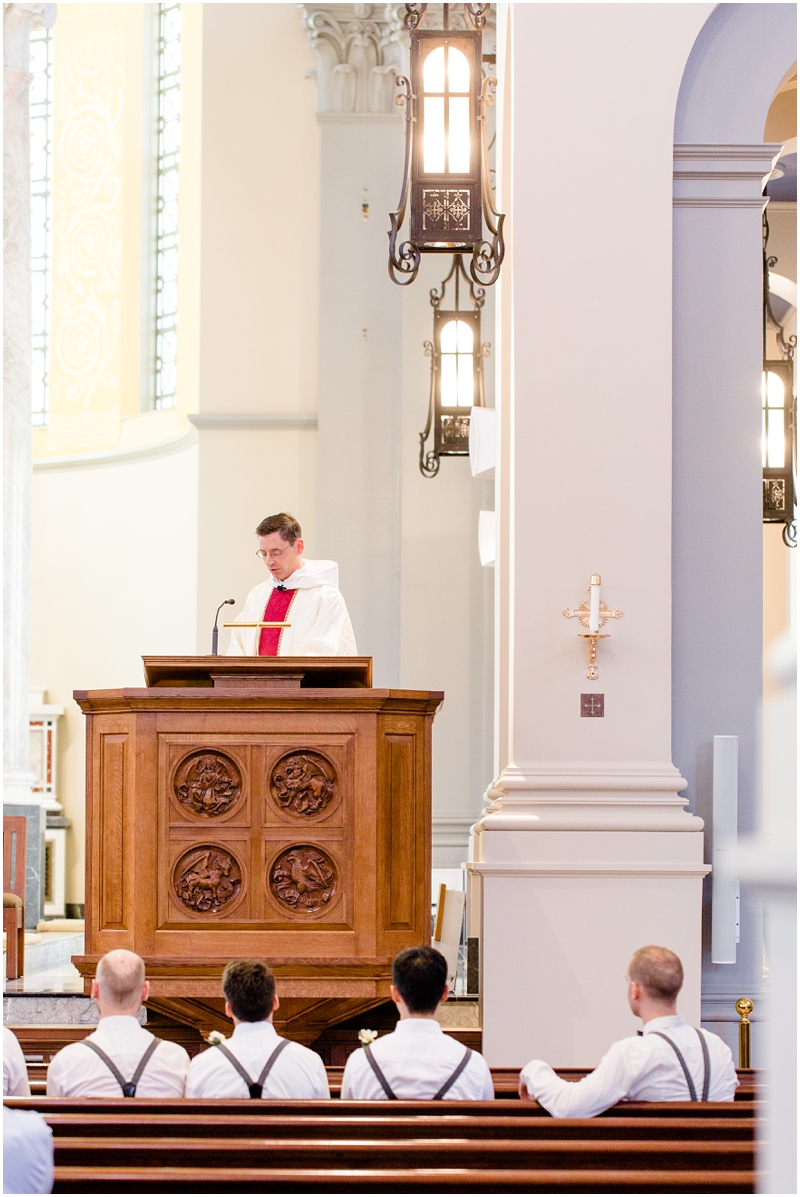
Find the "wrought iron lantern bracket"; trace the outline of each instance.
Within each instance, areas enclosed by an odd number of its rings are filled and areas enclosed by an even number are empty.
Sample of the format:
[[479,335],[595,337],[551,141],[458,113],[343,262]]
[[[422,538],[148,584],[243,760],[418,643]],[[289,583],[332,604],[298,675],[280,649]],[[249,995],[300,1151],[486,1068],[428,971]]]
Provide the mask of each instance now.
[[[783,426],[784,464],[780,469],[769,465],[769,457],[763,471],[763,522],[783,523],[782,536],[787,547],[797,547],[796,507],[797,499],[797,400],[794,388],[794,361],[798,338],[793,334],[787,337],[783,326],[776,316],[772,304],[770,288],[770,271],[777,263],[777,257],[768,253],[769,223],[765,209],[762,220],[763,237],[762,248],[763,276],[763,357],[765,437],[774,409],[770,410],[768,381],[771,374],[778,374],[784,387],[782,422]],[[775,361],[768,360],[767,327],[773,327],[780,360]]]
[[[462,254],[456,252],[449,272],[439,287],[430,289],[430,303],[434,313],[434,336],[423,343],[425,356],[431,358],[431,378],[427,419],[424,431],[420,435],[419,468],[424,477],[434,477],[439,471],[441,456],[464,456],[468,454],[469,426],[471,407],[443,404],[442,331],[449,323],[461,321],[469,324],[472,338],[472,406],[484,406],[483,375],[483,360],[491,352],[491,344],[480,339],[480,315],[486,299],[485,288],[475,284],[466,270]],[[454,307],[442,309],[450,282],[454,285]],[[461,285],[463,281],[469,298],[469,306],[461,307]],[[427,443],[433,433],[433,448],[428,448]]]
[[[487,110],[493,103],[498,80],[491,74],[479,81],[482,61],[481,36],[487,20],[488,4],[464,4],[466,30],[454,31],[449,28],[449,5],[445,3],[443,31],[423,29],[427,4],[407,3],[404,23],[411,36],[411,76],[397,75],[395,82],[400,91],[395,102],[405,108],[405,151],[401,192],[396,210],[390,214],[388,271],[393,282],[404,287],[416,280],[423,253],[471,253],[469,272],[474,283],[488,287],[497,280],[505,255],[503,228],[505,217],[497,208],[490,178]],[[421,141],[425,135],[425,116],[420,46],[425,44],[436,49],[438,43],[455,48],[460,40],[464,55],[471,56],[471,91],[457,94],[470,97],[470,170],[448,166],[440,171],[425,167]],[[411,226],[408,238],[403,241],[400,236],[410,207]],[[441,104],[450,103],[447,82]]]

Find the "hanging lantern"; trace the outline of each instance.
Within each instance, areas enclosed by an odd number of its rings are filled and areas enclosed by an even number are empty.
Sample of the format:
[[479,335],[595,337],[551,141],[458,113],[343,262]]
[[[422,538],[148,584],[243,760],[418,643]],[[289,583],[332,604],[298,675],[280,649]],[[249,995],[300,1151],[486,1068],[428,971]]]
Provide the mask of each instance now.
[[[771,299],[770,271],[777,263],[777,258],[768,255],[769,226],[765,211],[763,218],[763,332],[764,356],[762,378],[762,467],[763,489],[762,522],[784,524],[783,538],[788,547],[797,547],[795,515],[796,497],[797,435],[796,422],[797,404],[794,392],[794,361],[797,339],[794,334],[786,338],[784,327],[776,317]],[[767,343],[770,326],[774,332],[776,346],[782,356],[773,360],[767,359]]]
[[[482,76],[482,35],[489,4],[464,4],[467,30],[449,29],[449,4],[443,4],[443,29],[422,28],[427,4],[406,4],[405,23],[410,32],[410,79],[399,75],[395,83],[404,90],[396,101],[407,109],[404,177],[398,209],[391,214],[389,276],[400,286],[413,282],[418,272],[422,253],[470,253],[470,274],[475,284],[491,285],[497,280],[505,252],[502,231],[504,217],[495,206],[489,170],[486,111],[493,102],[496,78]],[[397,244],[410,205],[410,233],[408,241]],[[484,240],[484,223],[491,239]]]
[[[433,340],[424,342],[425,354],[431,358],[431,383],[428,418],[424,432],[420,434],[420,470],[426,478],[437,475],[441,456],[468,456],[471,408],[485,406],[483,378],[483,359],[490,351],[490,344],[481,342],[481,311],[485,298],[485,289],[475,286],[466,273],[461,254],[457,254],[440,290],[432,289],[429,298],[434,311]],[[442,307],[450,281],[454,283],[454,307],[446,309]],[[462,280],[469,299],[469,307],[461,308],[461,284]],[[433,448],[426,451],[426,445],[432,431],[434,439]]]
[[763,362],[762,381],[762,457],[763,479],[763,521],[787,524],[793,520],[795,500],[794,489],[794,469],[795,419],[796,401],[793,397],[793,360],[788,359]]

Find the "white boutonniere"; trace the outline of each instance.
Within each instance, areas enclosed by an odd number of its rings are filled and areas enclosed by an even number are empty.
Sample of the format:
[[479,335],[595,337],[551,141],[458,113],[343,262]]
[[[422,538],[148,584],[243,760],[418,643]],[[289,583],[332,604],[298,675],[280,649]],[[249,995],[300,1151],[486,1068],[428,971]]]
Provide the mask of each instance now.
[[209,1045],[214,1046],[225,1042],[226,1038],[222,1033],[216,1030],[212,1030],[206,1038],[206,1041]]
[[358,1038],[362,1046],[366,1046],[375,1041],[378,1037],[378,1032],[374,1030],[363,1029],[358,1032]]

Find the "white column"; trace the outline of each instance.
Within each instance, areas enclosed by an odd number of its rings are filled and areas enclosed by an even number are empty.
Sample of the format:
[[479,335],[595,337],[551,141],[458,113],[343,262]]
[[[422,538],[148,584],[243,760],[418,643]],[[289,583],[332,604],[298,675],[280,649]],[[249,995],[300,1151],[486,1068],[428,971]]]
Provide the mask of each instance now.
[[386,265],[388,213],[396,206],[403,160],[403,112],[395,103],[395,76],[402,69],[401,22],[394,9],[376,5],[327,4],[302,6],[304,23],[316,58],[321,144],[321,233],[316,545],[320,556],[337,559],[360,652],[373,657],[376,685],[398,685],[400,680],[400,610],[403,292],[389,284]]
[[29,97],[29,41],[32,28],[51,27],[55,18],[55,4],[4,4],[4,154],[3,158],[4,248],[4,735],[3,801],[6,814],[25,814],[28,819],[26,924],[34,927],[41,916],[44,821],[40,797],[30,791],[34,778],[28,765],[28,728],[30,610],[31,377],[30,152]]
[[[762,491],[760,394],[762,351],[762,186],[780,146],[767,144],[680,144],[674,146],[674,344],[673,413],[674,417],[673,496],[673,752],[687,779],[692,809],[710,823],[712,812],[712,747],[715,735],[738,737],[738,829],[744,836],[759,830],[757,714],[762,694]],[[744,996],[755,1001],[752,1063],[761,1066],[763,936],[760,902],[752,888],[742,883],[740,902],[740,938],[734,963],[712,963],[709,936],[703,962],[703,1022],[736,1049],[738,1019],[734,1002]],[[703,898],[710,916],[711,885]]]
[[[699,1023],[703,822],[685,811],[684,782],[671,757],[671,336],[671,161],[674,106],[685,62],[707,8],[581,5],[579,21],[570,5],[512,6],[514,61],[526,65],[504,97],[512,112],[513,175],[501,200],[512,216],[512,252],[504,269],[498,496],[498,771],[475,835],[473,875],[481,878],[483,1049],[490,1065],[517,1066],[536,1056],[556,1066],[594,1066],[613,1040],[635,1033],[637,1025],[625,1002],[625,968],[634,950],[648,943],[667,945],[681,955],[687,975],[679,1009],[689,1022]],[[602,600],[625,615],[605,625],[598,647],[599,679],[587,679],[588,649],[576,620],[563,620],[561,611],[584,601],[592,573],[602,576]],[[582,717],[581,694],[604,694],[604,717]],[[592,152],[575,156],[574,130],[579,127]]]

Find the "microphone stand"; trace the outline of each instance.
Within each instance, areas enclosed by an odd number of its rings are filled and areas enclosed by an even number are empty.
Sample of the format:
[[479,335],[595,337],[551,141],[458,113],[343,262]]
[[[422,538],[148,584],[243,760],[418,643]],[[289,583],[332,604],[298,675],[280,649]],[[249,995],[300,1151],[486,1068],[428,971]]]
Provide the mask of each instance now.
[[217,609],[212,634],[212,638],[211,655],[218,655],[218,616],[223,605],[232,605],[236,602],[233,598],[222,602]]

